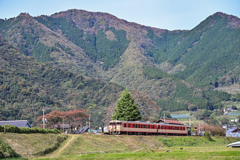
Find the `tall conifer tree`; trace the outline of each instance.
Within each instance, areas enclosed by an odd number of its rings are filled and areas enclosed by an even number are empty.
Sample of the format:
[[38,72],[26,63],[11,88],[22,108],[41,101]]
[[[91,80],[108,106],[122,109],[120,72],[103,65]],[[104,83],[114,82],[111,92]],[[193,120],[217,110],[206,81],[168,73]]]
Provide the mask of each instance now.
[[115,112],[113,116],[112,117],[113,120],[117,120],[134,121],[139,120],[143,117],[141,117],[139,109],[137,105],[132,97],[130,92],[127,89],[123,91],[121,96],[119,100],[117,102],[117,107],[115,108]]

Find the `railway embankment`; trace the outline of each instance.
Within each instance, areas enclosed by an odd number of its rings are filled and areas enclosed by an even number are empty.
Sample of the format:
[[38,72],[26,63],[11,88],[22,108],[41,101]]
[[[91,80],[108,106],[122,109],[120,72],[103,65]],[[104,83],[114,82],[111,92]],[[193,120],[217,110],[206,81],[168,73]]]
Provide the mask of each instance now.
[[108,155],[122,153],[134,153],[138,154],[147,153],[164,153],[168,151],[172,153],[175,150],[183,149],[180,151],[186,151],[186,148],[207,148],[205,147],[215,148],[212,146],[220,146],[224,148],[227,144],[240,140],[236,138],[216,137],[212,137],[211,141],[203,137],[185,136],[152,136],[130,135],[132,136],[124,135],[98,135],[92,134],[74,135],[70,135],[67,141],[60,145],[57,150],[44,156],[36,153],[40,153],[45,150],[54,146],[59,140],[60,135],[63,139],[67,137],[62,134],[18,134],[10,133],[6,134],[0,133],[0,139],[6,143],[18,154],[25,158],[58,158],[68,159],[70,157],[75,156],[79,157],[80,156],[102,154]]
[[240,140],[235,138],[217,137],[213,137],[211,141],[203,137],[187,136],[143,136],[137,135],[139,136],[131,135],[132,136],[124,135],[101,135],[86,134],[82,135],[76,135],[75,139],[71,143],[71,144],[61,152],[61,155],[68,155],[98,153],[125,153],[146,152],[144,153],[158,152],[162,150],[166,150],[166,148],[173,147],[181,146],[182,147],[187,146],[185,147],[193,146],[197,147],[199,146],[224,145],[228,144],[232,142],[238,141]]

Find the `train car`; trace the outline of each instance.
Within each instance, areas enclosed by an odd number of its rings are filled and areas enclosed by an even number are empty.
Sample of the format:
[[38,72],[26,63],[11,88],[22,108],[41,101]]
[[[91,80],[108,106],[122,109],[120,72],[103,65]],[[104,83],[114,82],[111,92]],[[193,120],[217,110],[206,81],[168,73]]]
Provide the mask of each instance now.
[[188,126],[184,125],[173,124],[163,123],[152,123],[148,122],[132,121],[123,121],[115,120],[109,122],[109,133],[112,134],[117,134],[140,135],[180,135],[184,136],[185,135],[189,135]]

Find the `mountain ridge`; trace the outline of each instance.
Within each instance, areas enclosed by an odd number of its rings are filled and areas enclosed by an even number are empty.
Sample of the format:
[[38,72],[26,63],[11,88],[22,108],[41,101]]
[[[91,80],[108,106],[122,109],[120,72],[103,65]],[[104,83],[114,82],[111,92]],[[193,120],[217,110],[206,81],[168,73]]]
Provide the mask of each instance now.
[[[20,48],[23,53],[45,63],[52,63],[54,67],[60,68],[75,73],[79,73],[85,76],[102,79],[106,82],[111,82],[126,87],[131,90],[136,89],[141,92],[146,91],[148,95],[160,105],[163,109],[172,111],[182,109],[188,109],[192,104],[198,108],[205,108],[212,109],[221,107],[220,101],[229,97],[221,92],[212,92],[208,89],[216,88],[216,82],[219,85],[228,85],[232,82],[228,80],[229,74],[220,84],[220,79],[234,68],[237,68],[237,57],[231,60],[235,64],[221,66],[214,72],[206,68],[207,64],[211,69],[215,56],[222,60],[226,52],[232,49],[237,51],[239,47],[227,45],[222,37],[230,33],[234,35],[235,31],[238,31],[238,20],[235,16],[230,16],[230,27],[226,27],[227,23],[226,18],[229,16],[218,12],[207,18],[191,30],[176,30],[172,31],[145,26],[132,22],[121,19],[107,13],[91,12],[74,9],[53,14],[49,16],[44,15],[33,17],[25,13],[14,19],[0,20],[0,33],[13,45]],[[216,98],[217,94],[224,95],[225,98]],[[236,36],[232,41],[236,44],[238,40]],[[235,77],[235,82],[239,81],[239,77]],[[212,77],[204,76],[212,73]],[[219,68],[223,68],[220,74]],[[181,96],[180,92],[186,93]],[[219,45],[217,49],[213,47]],[[238,73],[237,69],[234,74]],[[206,63],[207,59],[210,63]]]

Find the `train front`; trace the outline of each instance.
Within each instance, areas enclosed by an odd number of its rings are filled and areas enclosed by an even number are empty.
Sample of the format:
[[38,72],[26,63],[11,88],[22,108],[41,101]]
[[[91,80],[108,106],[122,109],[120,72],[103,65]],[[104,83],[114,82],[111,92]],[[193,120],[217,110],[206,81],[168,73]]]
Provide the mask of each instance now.
[[109,133],[112,134],[116,134],[120,133],[121,126],[122,122],[117,120],[113,120],[115,121],[110,121],[109,124]]

